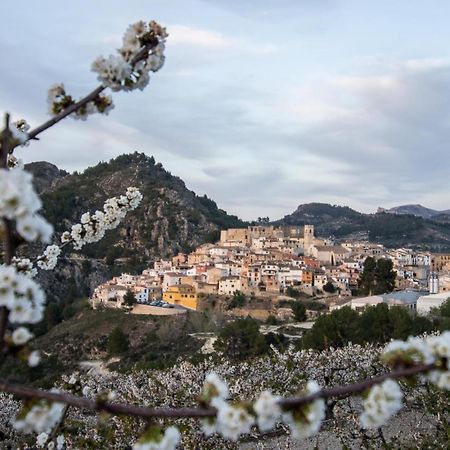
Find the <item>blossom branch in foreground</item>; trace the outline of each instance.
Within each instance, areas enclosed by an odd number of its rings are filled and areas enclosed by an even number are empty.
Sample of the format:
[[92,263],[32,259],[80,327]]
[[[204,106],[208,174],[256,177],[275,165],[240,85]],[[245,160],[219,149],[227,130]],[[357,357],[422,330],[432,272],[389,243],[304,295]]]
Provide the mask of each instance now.
[[[0,381],[0,391],[11,393],[25,399],[37,398],[66,404],[80,408],[98,411],[103,411],[117,415],[125,415],[149,418],[198,418],[215,417],[218,409],[201,407],[195,408],[151,408],[119,403],[110,403],[91,399],[66,393],[45,391],[18,384],[10,383],[6,381]],[[358,394],[387,379],[398,379],[426,373],[436,368],[435,364],[424,365],[401,369],[383,374],[373,378],[356,383],[319,390],[312,394],[300,397],[292,397],[280,400],[278,404],[282,407],[290,409],[309,403],[319,398],[343,397],[349,395]]]
[[[162,66],[164,59],[162,52],[164,48],[164,41],[167,36],[165,29],[153,21],[149,25],[150,29],[145,26],[144,22],[139,22],[129,27],[124,37],[124,46],[120,49],[122,59],[129,67],[129,73],[123,75],[131,75],[135,69],[138,71],[142,82],[136,87],[143,88],[148,82],[148,70],[157,71]],[[100,85],[83,98],[76,102],[71,102],[53,117],[39,126],[31,130],[28,134],[29,139],[36,139],[39,134],[56,124],[68,116],[87,107],[90,103],[95,101],[106,88],[110,87],[115,90],[114,86],[109,83],[105,77]],[[128,89],[123,90],[130,90],[135,81],[126,81],[130,79],[129,77],[123,80]]]
[[[0,235],[3,234],[3,259],[5,264],[11,264],[11,262],[15,252],[15,248],[13,236],[13,228],[10,220],[4,218],[0,218]],[[11,146],[12,134],[9,127],[10,125],[10,117],[7,112],[5,115],[5,126],[0,136],[0,170],[7,167],[7,161]],[[3,361],[2,351],[3,347],[4,339],[8,321],[9,311],[7,307],[3,305],[4,306],[0,306],[0,365]]]
[[388,379],[399,379],[429,372],[436,367],[434,363],[430,364],[405,368],[399,369],[395,371],[385,373],[376,377],[356,383],[347,385],[337,386],[327,389],[320,390],[314,393],[301,397],[291,397],[279,401],[280,406],[288,408],[294,408],[308,403],[316,399],[321,398],[325,399],[330,398],[339,398],[362,393],[375,385],[379,384]]

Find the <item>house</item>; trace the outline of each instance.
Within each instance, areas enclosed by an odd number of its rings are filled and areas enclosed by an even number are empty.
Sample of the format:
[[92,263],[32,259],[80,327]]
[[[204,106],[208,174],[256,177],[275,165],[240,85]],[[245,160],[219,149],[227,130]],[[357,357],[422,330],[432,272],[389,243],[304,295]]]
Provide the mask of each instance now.
[[183,273],[179,272],[166,272],[164,273],[163,282],[163,290],[165,291],[170,287],[176,285],[178,285],[182,283],[182,279],[184,275]]
[[232,295],[237,291],[241,291],[242,289],[241,281],[239,277],[237,276],[228,276],[230,277],[225,277],[218,281],[218,294],[221,295]]
[[339,245],[316,245],[311,247],[311,252],[312,256],[316,257],[320,262],[325,264],[336,265],[347,258],[350,252],[345,248]]
[[194,286],[180,284],[170,286],[163,294],[163,300],[168,303],[185,307],[186,308],[196,310],[198,306],[198,300],[196,292]]

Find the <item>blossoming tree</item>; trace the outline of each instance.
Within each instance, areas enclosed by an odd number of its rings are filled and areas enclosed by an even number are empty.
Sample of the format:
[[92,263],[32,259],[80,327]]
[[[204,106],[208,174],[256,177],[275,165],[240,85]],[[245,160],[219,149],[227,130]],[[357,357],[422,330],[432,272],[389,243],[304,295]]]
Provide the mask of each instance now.
[[[38,447],[63,449],[68,443],[60,430],[70,407],[145,419],[149,422],[133,446],[134,450],[175,449],[181,440],[178,427],[170,426],[164,430],[154,419],[194,418],[199,420],[202,432],[206,435],[218,434],[233,441],[255,429],[266,432],[283,423],[290,428],[293,437],[299,439],[310,437],[318,432],[326,416],[329,401],[334,398],[363,395],[360,425],[364,428],[378,428],[402,408],[403,392],[398,380],[413,380],[420,383],[431,383],[444,390],[450,388],[450,331],[439,335],[392,342],[384,349],[382,360],[390,370],[370,378],[322,389],[316,380],[308,379],[297,393],[287,397],[264,390],[252,401],[241,399],[230,401],[228,385],[214,372],[207,374],[199,391],[197,406],[181,407],[147,407],[116,401],[111,393],[94,392],[76,377],[69,378],[62,388],[45,391],[0,380],[0,391],[11,393],[23,400],[23,406],[10,423],[21,433],[34,433]],[[164,64],[164,45],[167,35],[165,29],[155,22],[139,22],[127,28],[122,46],[115,55],[97,58],[91,66],[101,85],[76,102],[61,83],[50,88],[48,97],[50,120],[32,130],[24,120],[11,123],[8,114],[0,138],[0,233],[3,243],[3,263],[0,267],[0,365],[8,358],[18,358],[34,368],[40,361],[40,355],[28,346],[34,336],[26,325],[42,321],[45,304],[45,293],[34,278],[39,270],[51,270],[56,267],[62,247],[71,246],[76,250],[98,241],[110,230],[116,229],[127,213],[139,205],[143,195],[135,188],[130,186],[124,194],[107,200],[101,210],[82,214],[80,221],[59,236],[59,242],[53,241],[53,228],[39,212],[42,204],[32,185],[32,178],[14,154],[16,147],[30,144],[39,135],[66,117],[84,120],[93,113],[107,114],[113,107],[112,96],[103,94],[105,90],[126,91],[146,88],[152,72],[158,71]],[[39,256],[19,257],[17,251],[24,243],[39,241],[48,245]]]

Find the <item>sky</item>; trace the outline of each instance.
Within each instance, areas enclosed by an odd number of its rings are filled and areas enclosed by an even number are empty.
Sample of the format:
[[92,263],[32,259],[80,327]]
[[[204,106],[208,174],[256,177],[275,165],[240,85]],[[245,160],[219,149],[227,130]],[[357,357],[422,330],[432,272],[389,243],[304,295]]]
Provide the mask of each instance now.
[[9,2],[0,2],[0,112],[9,111],[15,119],[24,118],[34,127],[48,119],[46,99],[48,87],[62,81],[70,94],[79,99],[99,83],[89,67],[96,56],[114,54],[128,25],[139,20],[156,20],[167,28],[166,63],[143,92],[114,93],[115,108],[108,116],[98,115],[85,122],[68,119],[42,134],[39,141],[17,152],[25,162],[47,160],[68,171],[80,170],[123,153],[138,151],[154,156],[167,170],[183,179],[189,189],[213,199],[226,211],[249,220],[262,216],[275,220],[295,210],[301,203],[318,202],[346,205],[363,212],[374,212],[378,206],[389,207],[416,202],[435,209],[450,209],[450,159],[447,152],[450,139],[450,3],[446,0],[235,0],[159,0],[28,1],[13,9]]

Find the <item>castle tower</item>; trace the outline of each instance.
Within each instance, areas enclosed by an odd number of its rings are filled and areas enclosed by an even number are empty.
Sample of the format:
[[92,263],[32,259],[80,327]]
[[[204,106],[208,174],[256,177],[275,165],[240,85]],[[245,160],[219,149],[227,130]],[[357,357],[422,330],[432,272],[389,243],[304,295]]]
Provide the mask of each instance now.
[[314,233],[314,225],[304,225],[304,249],[305,255],[309,250],[309,249],[314,243],[314,238],[315,240]]
[[435,294],[439,293],[439,278],[437,273],[435,272],[431,272],[429,278],[429,293],[431,294]]

